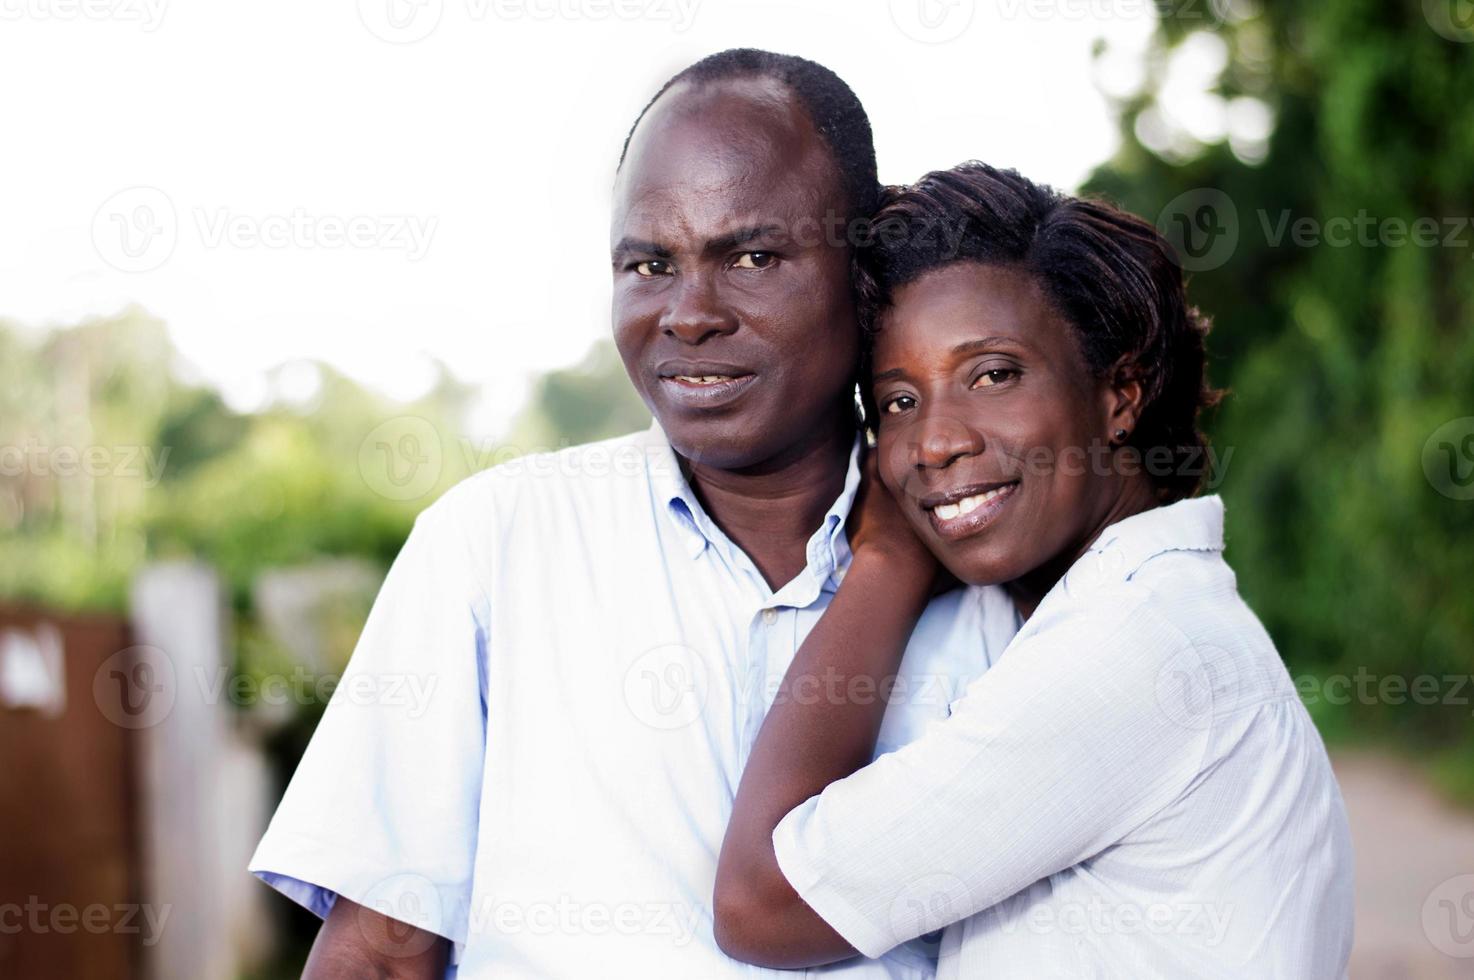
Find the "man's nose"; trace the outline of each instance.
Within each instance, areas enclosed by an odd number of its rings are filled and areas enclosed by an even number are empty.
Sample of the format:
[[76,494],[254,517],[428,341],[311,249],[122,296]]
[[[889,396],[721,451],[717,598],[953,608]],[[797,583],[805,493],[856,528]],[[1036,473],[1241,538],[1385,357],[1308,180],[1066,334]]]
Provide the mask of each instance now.
[[689,345],[698,345],[717,335],[730,334],[736,330],[737,320],[721,300],[715,281],[710,275],[683,275],[677,284],[672,305],[663,313],[660,323],[662,331]]

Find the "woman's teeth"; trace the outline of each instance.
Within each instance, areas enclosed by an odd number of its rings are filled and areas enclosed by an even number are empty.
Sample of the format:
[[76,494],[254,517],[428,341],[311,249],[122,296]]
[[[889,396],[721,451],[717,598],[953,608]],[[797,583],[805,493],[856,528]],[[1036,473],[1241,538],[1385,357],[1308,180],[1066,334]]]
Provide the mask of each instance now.
[[731,376],[692,376],[676,375],[676,380],[692,384],[714,384],[721,383],[733,380]]
[[932,511],[940,520],[949,520],[972,511],[1009,491],[1014,484],[1009,484],[983,493],[964,498],[954,503],[945,503],[937,505]]

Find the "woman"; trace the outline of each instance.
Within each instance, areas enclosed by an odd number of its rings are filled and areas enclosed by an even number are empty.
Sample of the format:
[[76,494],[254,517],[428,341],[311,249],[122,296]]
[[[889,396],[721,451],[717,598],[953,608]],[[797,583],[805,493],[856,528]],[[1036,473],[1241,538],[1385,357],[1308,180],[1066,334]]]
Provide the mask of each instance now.
[[[720,859],[715,891],[716,937],[730,956],[788,969],[870,954],[942,928],[939,977],[1342,977],[1351,940],[1351,856],[1344,808],[1323,746],[1267,634],[1240,598],[1223,554],[1221,501],[1195,497],[1203,448],[1196,415],[1214,397],[1204,383],[1204,320],[1189,305],[1169,247],[1149,224],[1103,204],[1068,197],[974,162],[889,194],[859,268],[874,313],[866,402],[877,431],[868,484],[850,524],[853,561],[830,607],[795,657],[747,763]],[[1006,589],[1023,627],[987,670],[920,739],[869,764],[884,706],[882,699],[789,697],[818,678],[874,680],[894,674],[911,629],[939,580],[938,562],[965,584]]]

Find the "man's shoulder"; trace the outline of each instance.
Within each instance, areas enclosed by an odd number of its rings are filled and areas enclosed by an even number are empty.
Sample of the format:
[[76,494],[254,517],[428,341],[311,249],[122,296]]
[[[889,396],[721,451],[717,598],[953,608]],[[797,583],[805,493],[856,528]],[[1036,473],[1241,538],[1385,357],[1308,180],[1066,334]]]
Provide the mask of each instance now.
[[577,506],[583,503],[615,504],[633,497],[630,491],[643,491],[659,473],[676,467],[670,448],[658,432],[646,429],[611,438],[550,450],[522,452],[513,446],[506,447],[495,464],[470,475],[453,486],[422,514],[422,518],[474,525],[496,519],[496,515],[518,509]]

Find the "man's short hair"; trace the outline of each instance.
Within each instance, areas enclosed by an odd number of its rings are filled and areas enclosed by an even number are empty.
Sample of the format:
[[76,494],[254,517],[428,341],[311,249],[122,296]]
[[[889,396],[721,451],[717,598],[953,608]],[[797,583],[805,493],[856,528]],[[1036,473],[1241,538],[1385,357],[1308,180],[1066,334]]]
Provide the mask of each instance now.
[[834,159],[850,218],[867,218],[878,202],[879,186],[871,125],[863,106],[848,85],[831,70],[815,62],[800,57],[747,48],[735,48],[713,54],[693,63],[667,81],[638,115],[627,136],[618,162],[622,166],[635,130],[652,105],[671,87],[680,82],[699,84],[737,78],[768,78],[781,82],[796,95]]

